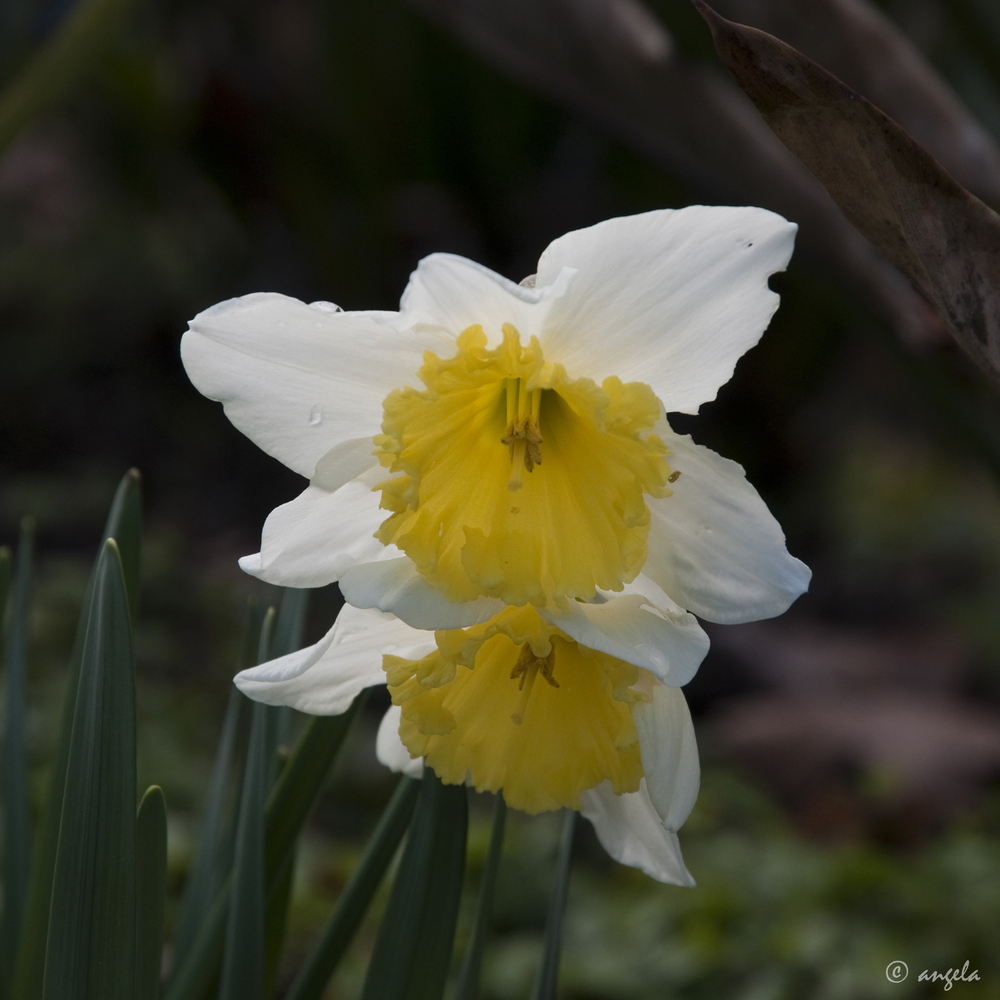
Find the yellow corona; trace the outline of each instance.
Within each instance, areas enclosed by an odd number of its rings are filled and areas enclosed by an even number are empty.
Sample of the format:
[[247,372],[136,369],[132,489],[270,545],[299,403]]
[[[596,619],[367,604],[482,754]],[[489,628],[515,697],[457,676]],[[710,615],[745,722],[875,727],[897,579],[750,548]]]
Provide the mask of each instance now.
[[634,665],[579,645],[562,631],[546,623],[532,607],[509,608],[480,626],[436,633],[437,650],[417,661],[385,655],[383,663],[393,701],[403,708],[399,736],[413,757],[422,756],[445,782],[462,783],[468,775],[477,790],[503,791],[510,806],[532,813],[564,807],[580,809],[580,794],[609,779],[616,795],[636,791],[643,774],[639,741],[630,706],[648,698],[635,687],[642,671]]
[[660,413],[660,404],[648,385],[609,377],[599,386],[589,379],[570,379],[561,365],[546,363],[537,338],[522,346],[518,330],[505,323],[502,344],[490,351],[482,327],[470,326],[458,337],[455,357],[443,360],[428,351],[419,375],[426,389],[395,389],[385,400],[382,433],[374,438],[381,463],[398,476],[380,484],[381,506],[391,512],[376,537],[405,551],[422,574],[453,601],[467,601],[485,594],[512,605],[545,604],[557,599],[590,599],[598,589],[617,590],[635,578],[645,560],[650,517],[644,496],[668,497],[668,449],[651,430]]

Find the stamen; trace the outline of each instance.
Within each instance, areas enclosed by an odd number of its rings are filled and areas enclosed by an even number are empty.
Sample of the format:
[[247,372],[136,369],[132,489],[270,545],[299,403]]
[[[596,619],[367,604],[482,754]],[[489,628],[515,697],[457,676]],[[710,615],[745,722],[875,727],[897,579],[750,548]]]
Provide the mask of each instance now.
[[501,443],[509,445],[512,467],[507,489],[513,492],[523,487],[522,465],[527,472],[532,472],[535,466],[541,464],[541,450],[542,438],[539,426],[540,407],[542,389],[527,390],[525,380],[507,378],[505,382],[506,398],[507,428]]
[[[515,710],[510,717],[515,726],[523,724],[523,716],[538,672],[536,668],[531,668],[521,678],[521,695]],[[527,678],[527,682],[525,685],[525,678]]]
[[542,393],[542,389],[536,389],[531,391],[531,420],[536,426],[539,424],[540,412],[540,405]]
[[516,725],[522,725],[523,717],[538,672],[554,689],[560,686],[553,676],[554,660],[554,648],[547,656],[540,658],[533,653],[530,644],[526,642],[522,647],[517,661],[511,671],[510,679],[519,679],[519,689],[521,696],[511,718]]

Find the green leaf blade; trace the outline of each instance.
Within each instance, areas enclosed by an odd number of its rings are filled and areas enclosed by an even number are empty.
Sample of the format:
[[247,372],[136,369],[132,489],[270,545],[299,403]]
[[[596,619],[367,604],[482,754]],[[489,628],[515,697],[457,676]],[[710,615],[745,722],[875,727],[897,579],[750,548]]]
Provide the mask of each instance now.
[[176,969],[183,966],[209,914],[230,870],[235,829],[232,787],[234,783],[238,735],[250,706],[247,700],[234,686],[231,691],[205,801],[205,810],[194,859],[186,879],[174,945],[174,961]]
[[302,639],[311,591],[303,589],[284,588],[278,614],[271,651],[271,657],[279,657],[298,650],[302,647]]
[[327,773],[342,748],[351,725],[367,698],[367,692],[362,692],[346,712],[338,716],[311,716],[288,763],[282,772],[268,800],[266,809],[267,817],[265,849],[267,870],[270,878],[279,870],[284,857],[293,847],[296,838],[322,789]]
[[482,959],[491,923],[494,893],[503,843],[507,808],[503,795],[500,791],[496,797],[488,854],[483,871],[472,933],[463,962],[456,994],[456,1000],[479,1000]]
[[141,495],[141,474],[133,467],[122,478],[116,490],[106,522],[103,539],[114,538],[119,549],[133,629],[137,620],[141,569],[142,508]]
[[[351,724],[367,697],[363,691],[345,714],[331,717],[311,717],[267,802],[265,813],[265,849],[266,895],[270,899],[280,878],[284,860],[294,848],[295,841],[323,786],[327,773],[342,747]],[[165,1000],[204,1000],[210,995],[220,964],[226,930],[226,917],[230,888],[228,881],[220,891],[185,961],[173,971]]]
[[[28,785],[28,770],[25,740],[25,684],[34,542],[34,522],[26,517],[22,523],[12,604],[5,639],[6,688],[5,727],[3,746],[3,846],[0,861],[3,890],[3,909],[0,921],[0,965],[4,973],[3,991],[9,990],[16,959],[22,921],[27,897],[32,848]],[[0,596],[0,616],[5,606],[9,583]]]
[[134,1000],[158,1000],[164,937],[167,867],[167,821],[165,800],[161,787],[153,785],[147,790],[140,803],[136,820],[136,947]]
[[[11,992],[12,1000],[38,1000],[42,995],[46,945],[52,896],[52,886],[74,715],[78,689],[80,666],[88,618],[103,547],[109,538],[121,538],[118,551],[123,554],[122,566],[126,576],[126,588],[138,593],[139,535],[136,525],[141,525],[141,502],[140,479],[137,470],[130,470],[121,480],[112,503],[96,564],[85,595],[69,667],[67,688],[63,703],[58,740],[50,769],[48,790],[41,822],[35,838],[28,892],[13,986]],[[130,604],[130,614],[135,612]]]
[[420,795],[390,900],[378,934],[362,993],[363,1000],[441,1000],[448,973],[465,865],[468,814],[467,795],[464,785],[445,785],[430,768],[425,768]]
[[268,769],[266,757],[267,746],[266,705],[254,703],[250,739],[237,832],[236,849],[219,995],[219,1000],[264,1000],[264,931],[265,909],[264,834],[264,803]]
[[561,949],[562,923],[567,900],[572,851],[577,814],[574,810],[566,810],[562,830],[556,870],[547,920],[542,962],[531,1000],[555,1000]]
[[80,664],[79,684],[68,754],[65,789],[56,855],[44,972],[43,1000],[88,1000],[93,997],[111,1000],[131,998],[134,986],[136,879],[136,842],[135,679],[128,600],[117,545],[111,538],[104,544],[95,574]]
[[286,995],[285,1000],[320,1000],[330,978],[352,939],[410,822],[420,788],[420,782],[404,776],[385,810],[335,908]]

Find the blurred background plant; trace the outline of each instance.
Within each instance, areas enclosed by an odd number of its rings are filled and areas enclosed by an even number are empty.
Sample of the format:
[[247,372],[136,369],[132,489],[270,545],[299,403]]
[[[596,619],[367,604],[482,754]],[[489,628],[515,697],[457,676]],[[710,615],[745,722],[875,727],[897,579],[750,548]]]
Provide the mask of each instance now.
[[[169,822],[168,937],[172,941],[239,650],[248,595],[264,608],[279,597],[239,574],[235,557],[255,551],[266,512],[298,492],[298,478],[259,452],[186,382],[176,347],[188,317],[224,297],[265,289],[354,308],[394,308],[410,270],[429,251],[461,252],[519,280],[554,236],[610,216],[695,202],[762,204],[801,224],[791,270],[775,279],[783,304],[765,338],[697,422],[698,440],[742,462],[814,575],[812,590],[780,621],[712,630],[713,649],[689,691],[706,768],[704,793],[681,838],[698,890],[666,888],[604,860],[586,823],[579,823],[561,972],[566,997],[869,997],[917,995],[927,984],[887,982],[886,963],[901,958],[913,969],[978,966],[982,981],[960,986],[966,996],[997,995],[1000,858],[1000,423],[995,391],[950,342],[942,322],[839,213],[819,184],[771,133],[716,58],[708,28],[682,0],[508,0],[504,2],[299,0],[9,1],[0,11],[0,541],[14,543],[24,513],[38,521],[26,672],[29,818],[41,814],[77,617],[108,505],[123,468],[140,466],[147,482],[141,610],[136,633],[139,788],[163,786]],[[718,0],[719,13],[772,32],[831,70],[897,120],[975,194],[1000,207],[1000,19],[986,0],[914,0],[877,6],[861,0]],[[374,761],[373,732],[383,705],[375,693],[359,717],[298,850],[281,995],[338,895],[396,781]],[[525,997],[539,960],[559,819],[510,816],[497,898],[496,933],[484,956],[486,996]],[[338,971],[326,996],[357,997],[377,925],[371,918]],[[487,852],[490,802],[472,801],[469,892]],[[331,587],[312,596],[303,635],[314,642],[333,618],[340,599]]]

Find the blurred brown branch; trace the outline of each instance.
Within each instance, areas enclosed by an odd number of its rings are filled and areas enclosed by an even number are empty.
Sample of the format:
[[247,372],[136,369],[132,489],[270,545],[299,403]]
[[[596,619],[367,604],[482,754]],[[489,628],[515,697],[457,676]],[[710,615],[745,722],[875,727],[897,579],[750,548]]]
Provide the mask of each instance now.
[[[668,29],[637,0],[410,0],[413,5],[498,69],[580,113],[712,198],[763,205],[800,223],[802,248],[863,293],[869,304],[909,343],[940,339],[942,323],[899,275],[844,218],[821,185],[766,127],[748,99],[732,84],[681,55]],[[760,0],[730,0],[727,9],[782,24],[795,21],[804,40],[908,121],[930,146],[944,150],[956,173],[989,198],[1000,198],[1000,153],[899,30],[862,0],[816,0],[804,17],[801,3]]]
[[966,111],[959,100],[911,42],[880,10],[864,0],[810,0],[807,11],[800,0],[716,0],[712,9],[728,19],[760,29],[786,42],[831,72],[894,119],[920,143],[964,186],[990,204],[1000,205],[1000,150],[980,124]]
[[709,24],[720,58],[755,104],[770,128],[822,183],[850,221],[882,254],[901,270],[936,309],[963,350],[1000,385],[1000,216],[955,181],[924,148],[881,110],[792,47],[762,31],[725,20],[700,0],[694,4]]

